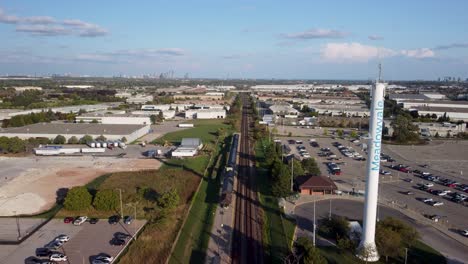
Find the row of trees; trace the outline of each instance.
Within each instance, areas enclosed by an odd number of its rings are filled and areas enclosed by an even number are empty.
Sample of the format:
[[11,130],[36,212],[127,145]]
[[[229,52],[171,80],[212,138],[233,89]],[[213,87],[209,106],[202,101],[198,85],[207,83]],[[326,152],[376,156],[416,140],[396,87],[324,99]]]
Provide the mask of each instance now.
[[277,197],[286,197],[291,195],[291,169],[294,177],[295,178],[306,174],[316,176],[321,174],[319,167],[314,158],[311,158],[300,161],[294,158],[286,159],[282,158],[282,144],[269,143],[269,144],[264,145],[265,161],[265,165],[269,170],[272,194]]
[[50,111],[44,111],[37,113],[32,113],[24,115],[18,115],[14,116],[9,120],[4,120],[3,127],[19,127],[32,124],[45,122],[48,123],[52,121],[61,120],[66,120],[72,123],[77,115],[73,113],[58,113]]
[[[92,207],[97,210],[102,211],[114,211],[118,209],[119,203],[119,194],[114,190],[108,189],[98,190],[93,197],[93,196],[86,186],[80,186],[78,187],[74,187],[69,190],[64,200],[64,207],[66,210],[75,211],[86,210]],[[179,195],[176,189],[171,189],[159,195],[155,191],[144,188],[139,192],[140,198],[155,201],[157,205],[162,209],[172,209],[178,206],[180,199]]]

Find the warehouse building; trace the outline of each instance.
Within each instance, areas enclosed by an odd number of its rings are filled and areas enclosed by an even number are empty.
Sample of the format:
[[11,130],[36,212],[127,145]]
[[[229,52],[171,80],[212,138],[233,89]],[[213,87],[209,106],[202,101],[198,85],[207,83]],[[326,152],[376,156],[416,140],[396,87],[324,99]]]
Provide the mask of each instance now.
[[451,123],[447,122],[441,123],[425,123],[419,122],[421,123],[413,123],[413,124],[418,126],[420,131],[420,135],[428,137],[433,137],[437,134],[442,137],[447,137],[445,136],[449,135],[453,136],[466,131],[466,123],[458,124]]
[[109,140],[121,140],[124,136],[129,143],[147,134],[150,129],[150,125],[146,125],[100,124],[72,123],[38,123],[22,127],[8,128],[0,131],[0,136],[13,137],[18,137],[22,139],[35,138],[48,138],[52,140],[58,135],[64,136],[67,140],[74,136],[78,138],[88,135],[94,138],[101,136],[101,135],[105,137]]
[[185,118],[188,119],[218,119],[225,118],[226,116],[226,110],[222,109],[190,109],[185,111]]
[[175,149],[171,154],[172,157],[179,157],[177,158],[184,157],[194,157],[203,146],[201,139],[197,138],[183,138],[180,146]]
[[88,123],[95,122],[103,124],[132,124],[147,125],[151,124],[151,119],[147,116],[139,116],[126,114],[122,115],[113,115],[91,114],[87,114],[85,115],[79,116],[75,118],[76,123],[83,123],[81,122]]

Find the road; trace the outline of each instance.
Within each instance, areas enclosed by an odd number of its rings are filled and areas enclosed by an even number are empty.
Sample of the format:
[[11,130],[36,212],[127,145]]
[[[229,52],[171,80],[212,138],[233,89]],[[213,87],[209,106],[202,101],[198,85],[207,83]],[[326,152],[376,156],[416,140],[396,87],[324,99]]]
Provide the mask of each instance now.
[[[388,207],[379,206],[379,218],[382,219],[389,216],[403,220],[418,230],[421,236],[422,241],[436,249],[449,259],[450,263],[463,263],[468,262],[468,247],[448,237],[433,227],[419,223],[396,210]],[[363,210],[363,202],[339,199],[333,199],[331,203],[331,213],[346,217],[353,220],[362,220]],[[313,202],[299,205],[295,209],[298,231],[297,235],[305,234],[310,236],[313,225]],[[316,219],[327,218],[330,213],[330,200],[316,201]]]
[[256,189],[254,168],[254,158],[253,151],[249,136],[249,131],[252,123],[249,117],[252,112],[250,107],[250,103],[247,99],[245,95],[242,95],[243,107],[242,111],[241,134],[238,171],[236,193],[235,215],[233,241],[232,246],[232,263],[264,263],[262,240],[262,221],[257,193]]

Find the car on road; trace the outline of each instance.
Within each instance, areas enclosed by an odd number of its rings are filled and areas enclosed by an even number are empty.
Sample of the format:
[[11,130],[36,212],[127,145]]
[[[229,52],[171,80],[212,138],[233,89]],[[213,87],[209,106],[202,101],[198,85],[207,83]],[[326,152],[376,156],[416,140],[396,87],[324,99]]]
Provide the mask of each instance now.
[[58,236],[55,239],[55,241],[59,241],[63,243],[66,242],[68,242],[70,238],[68,235],[62,234]]
[[132,223],[133,219],[133,217],[131,216],[124,216],[123,220],[124,224],[127,224],[128,225]]
[[423,198],[421,201],[425,203],[428,203],[433,202],[433,199],[431,198]]
[[100,220],[97,218],[90,218],[89,221],[90,224],[98,224],[96,223]]
[[380,174],[383,175],[391,175],[391,172],[390,171],[380,170]]
[[103,253],[100,254],[94,258],[92,263],[95,264],[96,264],[96,261],[100,261],[104,263],[111,263],[114,259],[113,257],[107,254]]
[[116,232],[114,235],[115,238],[119,239],[126,240],[132,236],[129,234],[124,233],[120,232]]
[[64,219],[64,223],[72,223],[74,220],[74,218],[72,217],[65,217]]
[[67,256],[61,253],[55,253],[53,254],[48,258],[52,261],[60,262],[64,261],[67,261],[68,260]]
[[433,201],[429,203],[430,205],[435,206],[442,206],[443,204],[443,202],[437,201]]
[[89,218],[86,216],[80,216],[73,221],[73,225],[77,225],[78,226],[84,223]]
[[49,257],[52,253],[52,251],[50,249],[46,248],[37,248],[35,253],[36,253],[37,258],[38,257]]
[[108,218],[110,219],[108,220],[109,224],[115,225],[116,223],[117,225],[120,220],[120,216],[116,215],[114,215]]
[[111,245],[116,246],[122,246],[126,244],[126,241],[125,240],[114,237],[110,242]]
[[44,248],[52,249],[56,250],[63,246],[64,242],[56,241],[52,241],[43,247],[46,247]]

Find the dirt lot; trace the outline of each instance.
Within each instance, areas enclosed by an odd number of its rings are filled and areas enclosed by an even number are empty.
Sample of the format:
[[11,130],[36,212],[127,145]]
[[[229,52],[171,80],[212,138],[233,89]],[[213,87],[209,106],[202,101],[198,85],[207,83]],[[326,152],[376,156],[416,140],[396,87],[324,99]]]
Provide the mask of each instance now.
[[14,158],[0,157],[0,167],[2,170],[0,181],[0,216],[11,216],[15,214],[34,214],[49,209],[55,202],[57,195],[57,191],[62,188],[68,188],[85,184],[97,177],[106,173],[121,171],[134,171],[148,169],[158,169],[161,163],[154,159],[133,159],[106,157],[95,158],[88,156],[83,156],[79,157],[24,157]]

